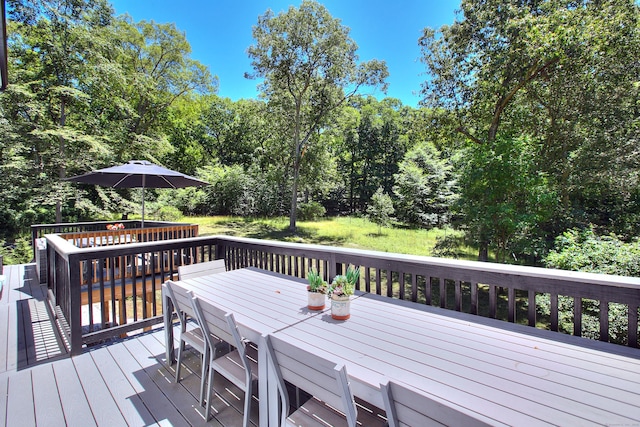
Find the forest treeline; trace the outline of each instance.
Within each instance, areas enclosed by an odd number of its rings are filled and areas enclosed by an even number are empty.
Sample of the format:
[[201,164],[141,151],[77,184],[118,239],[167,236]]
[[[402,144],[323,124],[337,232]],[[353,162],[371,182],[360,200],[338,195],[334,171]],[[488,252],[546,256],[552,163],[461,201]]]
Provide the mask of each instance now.
[[638,185],[640,58],[639,7],[633,0],[588,1],[537,0],[533,1],[463,0],[454,23],[437,29],[426,28],[419,40],[425,71],[421,105],[417,109],[390,98],[379,99],[366,95],[368,86],[384,89],[387,70],[383,61],[358,62],[357,45],[346,28],[321,5],[310,0],[279,14],[266,11],[253,28],[254,43],[247,52],[253,63],[247,77],[255,78],[261,94],[258,98],[233,101],[216,95],[215,63],[210,68],[190,58],[190,43],[175,25],[132,20],[129,16],[115,16],[109,2],[81,0],[7,0],[10,82],[0,99],[0,239],[10,242],[27,232],[30,224],[81,221],[131,213],[139,209],[138,191],[75,185],[63,178],[135,159],[149,160],[208,181],[209,187],[147,194],[159,209],[178,209],[186,215],[232,214],[250,216],[291,215],[294,229],[297,211],[321,205],[329,215],[365,215],[375,193],[389,196],[397,223],[422,228],[453,226],[464,231],[468,241],[479,248],[479,259],[486,259],[490,250],[500,261],[524,260],[535,264],[554,247],[554,241],[572,230],[586,230],[632,243],[640,231],[640,189]]

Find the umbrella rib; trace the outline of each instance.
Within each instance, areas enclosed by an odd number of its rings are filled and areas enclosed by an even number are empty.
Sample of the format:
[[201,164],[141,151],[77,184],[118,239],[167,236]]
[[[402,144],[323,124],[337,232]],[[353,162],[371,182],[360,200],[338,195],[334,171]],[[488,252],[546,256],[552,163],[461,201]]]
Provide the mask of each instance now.
[[133,174],[126,174],[125,176],[114,184],[113,183],[112,188],[115,188],[122,182],[132,175]]
[[156,175],[160,178],[166,182],[171,188],[176,189],[178,188],[176,187],[169,181],[163,176],[159,175]]

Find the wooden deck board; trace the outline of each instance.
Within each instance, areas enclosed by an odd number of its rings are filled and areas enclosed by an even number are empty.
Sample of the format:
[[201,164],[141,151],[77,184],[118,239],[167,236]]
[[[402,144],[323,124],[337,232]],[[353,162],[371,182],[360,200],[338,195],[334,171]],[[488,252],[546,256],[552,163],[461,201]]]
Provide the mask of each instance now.
[[8,383],[9,375],[6,373],[0,373],[0,425],[6,422],[7,411],[8,397]]
[[17,372],[9,378],[8,385],[7,413],[6,422],[7,426],[22,426],[24,427],[36,425],[32,384],[31,378],[32,374],[31,369]]
[[158,422],[166,422],[172,425],[184,425],[188,422],[173,405],[170,400],[153,381],[129,351],[125,345],[112,345],[107,348],[111,356],[125,374],[136,395],[145,406],[153,415],[154,419]]
[[98,425],[126,426],[127,424],[116,403],[104,379],[101,375],[91,356],[92,351],[72,358],[79,377],[95,418]]
[[69,358],[54,363],[53,367],[58,387],[60,402],[68,426],[97,426],[88,401],[85,395],[83,388],[72,360]]
[[0,335],[0,374],[7,372],[8,368],[9,350],[13,347],[9,345],[9,314],[9,306],[0,302],[0,325],[6,325],[5,329]]
[[153,424],[156,421],[151,414],[135,391],[125,375],[106,347],[90,352],[96,366],[105,382],[109,391],[126,422],[130,426],[141,426]]
[[[46,288],[37,283],[34,265],[19,266],[5,266],[4,273],[8,278],[0,300],[0,325],[4,325],[6,331],[0,335],[0,426],[22,427],[37,426],[145,426],[149,425],[226,427],[241,425],[242,417],[237,400],[226,388],[233,390],[233,386],[226,382],[218,392],[212,413],[217,417],[205,424],[204,409],[199,407],[197,399],[200,381],[200,359],[194,352],[185,351],[185,379],[179,384],[173,383],[174,367],[166,367],[164,361],[164,333],[161,329],[89,349],[73,359],[69,358],[46,305]],[[234,400],[231,404],[222,397]],[[257,403],[254,408],[257,421]]]
[[35,410],[36,422],[39,427],[52,427],[64,425],[65,423],[64,413],[60,404],[60,398],[53,369],[51,364],[38,365],[32,369],[33,399]]

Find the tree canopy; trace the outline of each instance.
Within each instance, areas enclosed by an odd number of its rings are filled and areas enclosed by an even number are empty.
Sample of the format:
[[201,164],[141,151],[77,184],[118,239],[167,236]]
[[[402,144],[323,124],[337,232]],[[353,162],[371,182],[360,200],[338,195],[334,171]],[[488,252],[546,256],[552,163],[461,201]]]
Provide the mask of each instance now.
[[287,125],[282,136],[288,143],[292,161],[292,178],[290,224],[292,230],[296,229],[296,211],[300,170],[304,155],[339,107],[364,85],[385,87],[384,80],[388,74],[385,63],[375,60],[358,63],[357,45],[349,36],[349,29],[330,15],[326,8],[317,2],[304,0],[298,8],[292,7],[277,16],[270,10],[258,18],[258,23],[253,29],[255,44],[249,47],[248,52],[254,71],[254,77],[263,77],[262,92],[270,107]]
[[419,109],[404,105],[396,99],[367,96],[366,87],[385,88],[388,71],[382,59],[361,60],[350,30],[320,4],[308,0],[277,15],[268,9],[253,26],[254,44],[247,49],[252,68],[246,75],[259,80],[259,97],[236,101],[216,96],[218,82],[211,70],[190,57],[191,48],[185,34],[174,25],[134,20],[127,16],[116,16],[107,0],[8,0],[10,82],[0,99],[0,239],[13,243],[31,224],[111,218],[133,212],[138,205],[134,191],[68,184],[66,176],[125,162],[133,158],[149,160],[210,181],[211,187],[148,193],[148,212],[153,216],[198,215],[289,216],[289,227],[295,230],[298,211],[311,220],[323,215],[364,215],[385,212],[380,223],[410,227],[456,227],[478,250],[479,259],[538,264],[567,230],[584,230],[633,243],[640,233],[639,137],[640,121],[640,7],[632,0],[570,2],[565,0],[516,1],[512,0],[463,1],[455,21],[438,29],[426,28],[418,40],[426,73]]

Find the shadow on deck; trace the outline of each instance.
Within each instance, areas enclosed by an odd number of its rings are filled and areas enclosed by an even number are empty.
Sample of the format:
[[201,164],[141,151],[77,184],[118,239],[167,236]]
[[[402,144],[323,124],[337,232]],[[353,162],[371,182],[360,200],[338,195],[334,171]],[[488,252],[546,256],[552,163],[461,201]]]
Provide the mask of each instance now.
[[[175,384],[175,365],[169,368],[165,364],[164,332],[161,327],[133,337],[86,349],[82,355],[71,358],[54,322],[46,298],[46,287],[40,285],[34,265],[4,266],[4,273],[7,279],[0,301],[0,324],[5,329],[0,335],[0,426],[31,425],[81,425],[85,426],[154,425],[158,424],[181,426],[186,425],[237,426],[242,424],[242,392],[218,376],[214,381],[217,393],[212,404],[213,419],[206,424],[203,409],[198,404],[201,362],[198,354],[188,351],[180,383]],[[252,421],[257,425],[258,403],[253,405]]]

